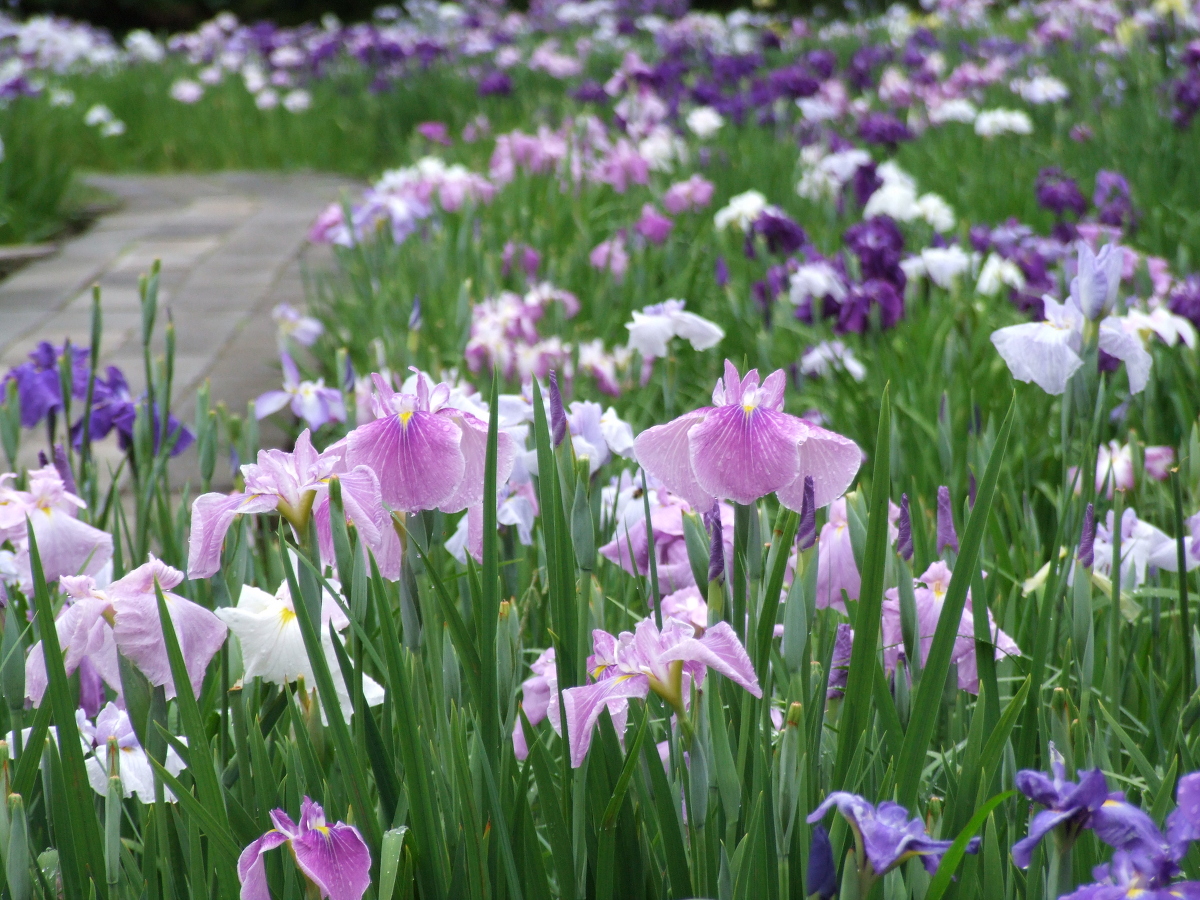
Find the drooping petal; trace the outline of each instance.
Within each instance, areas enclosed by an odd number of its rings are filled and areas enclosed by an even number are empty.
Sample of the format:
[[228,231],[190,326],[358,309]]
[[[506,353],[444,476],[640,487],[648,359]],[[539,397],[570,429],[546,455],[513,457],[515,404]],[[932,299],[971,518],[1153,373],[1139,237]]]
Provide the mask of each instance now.
[[1167,836],[1175,859],[1183,859],[1191,842],[1200,840],[1200,773],[1192,773],[1180,779],[1177,790],[1177,800],[1178,808],[1167,817]]
[[460,446],[462,435],[459,426],[447,417],[418,410],[414,412],[388,416],[358,427],[348,435],[346,461],[348,466],[364,465],[373,470],[379,478],[383,501],[391,508],[408,512],[437,508],[453,497],[464,477],[466,462]]
[[[114,633],[118,650],[138,666],[153,685],[165,685],[168,699],[175,696],[177,688],[173,681],[155,593],[128,596],[114,603],[115,616]],[[214,613],[180,596],[166,592],[165,599],[187,669],[193,692],[198,696],[208,664],[224,642],[228,628]]]
[[686,662],[697,662],[724,675],[756,697],[762,697],[762,692],[747,653],[730,625],[722,621],[707,629],[701,638],[686,638],[667,650],[660,658],[665,661],[678,660]]
[[684,499],[696,509],[709,509],[714,498],[701,487],[692,469],[689,440],[689,432],[703,422],[710,409],[700,409],[662,425],[652,427],[642,432],[634,441],[633,453],[635,458],[648,474],[658,479],[671,491]]
[[1131,393],[1138,394],[1145,388],[1153,361],[1139,337],[1126,330],[1121,320],[1115,317],[1108,317],[1101,322],[1099,330],[1099,346],[1101,350],[1121,360],[1125,363]]
[[268,417],[281,410],[291,402],[292,396],[289,392],[282,390],[275,390],[264,393],[254,400],[255,417],[260,420]]
[[[57,508],[31,510],[30,519],[37,544],[43,572],[47,581],[52,581],[64,576],[93,575],[99,572],[112,557],[113,549],[111,535],[75,518],[70,514]],[[32,563],[28,550],[24,548],[17,556],[16,564],[21,574],[22,588],[28,593],[33,590]]]
[[845,603],[842,592],[851,600],[857,600],[861,587],[861,579],[854,556],[849,527],[843,515],[837,522],[832,514],[830,520],[822,528],[818,544],[817,589],[816,608],[832,607],[845,613]]
[[320,889],[322,896],[334,900],[361,900],[370,884],[370,853],[360,833],[355,827],[342,823],[336,823],[328,826],[320,825],[304,832],[300,837],[291,842],[298,868]]
[[271,900],[262,854],[287,842],[287,836],[278,831],[271,830],[245,848],[239,857],[237,865],[238,878],[241,884],[240,900]]
[[1058,826],[1072,819],[1075,811],[1058,811],[1046,809],[1038,812],[1030,822],[1028,835],[1014,844],[1011,851],[1014,863],[1020,868],[1025,869],[1031,864],[1033,851],[1046,835],[1050,833]]
[[571,766],[577,769],[582,763],[590,746],[595,725],[604,709],[617,700],[622,707],[629,698],[645,699],[649,692],[649,678],[644,675],[621,675],[591,684],[567,689],[562,694],[563,709],[567,717],[570,742]]
[[798,475],[792,483],[777,492],[778,499],[785,506],[798,512],[802,510],[803,502],[804,480],[806,476],[814,477],[815,503],[818,508],[825,506],[844,494],[853,482],[862,463],[862,452],[855,442],[839,434],[806,422],[808,429],[808,437],[800,443],[799,450],[800,461]]
[[[482,502],[483,497],[488,425],[474,416],[456,409],[443,410],[441,415],[451,418],[461,429],[460,449],[465,463],[463,476],[460,480],[457,490],[437,507],[444,512],[453,513]],[[496,482],[498,486],[505,484],[512,472],[516,456],[516,444],[508,433],[502,430],[497,433],[497,465]]]
[[696,481],[702,491],[710,496],[748,504],[795,482],[800,471],[800,444],[809,434],[808,426],[798,418],[763,407],[747,409],[739,405],[721,407],[710,412],[689,434],[689,456]]
[[193,502],[189,550],[188,573],[190,578],[207,578],[219,571],[221,553],[225,535],[236,517],[243,514],[259,514],[274,510],[279,503],[276,496],[238,493],[231,494],[209,493],[200,496]]
[[687,311],[677,311],[672,313],[671,317],[675,335],[688,341],[696,351],[703,351],[715,347],[725,336],[724,330],[714,323],[695,314]]
[[1033,322],[1001,328],[992,334],[991,340],[1016,380],[1035,383],[1050,395],[1062,395],[1069,379],[1083,363],[1073,345],[1078,339],[1075,331],[1040,322]]

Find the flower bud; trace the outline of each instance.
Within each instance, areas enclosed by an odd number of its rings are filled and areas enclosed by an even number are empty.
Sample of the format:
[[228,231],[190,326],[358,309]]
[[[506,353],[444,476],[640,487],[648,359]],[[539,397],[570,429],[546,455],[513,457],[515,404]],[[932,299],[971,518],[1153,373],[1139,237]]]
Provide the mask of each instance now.
[[808,474],[805,478],[799,527],[797,533],[798,549],[802,552],[808,550],[815,544],[817,535],[815,513],[815,484],[812,476]]
[[937,504],[937,552],[940,553],[947,548],[957,553],[959,549],[958,537],[955,530],[949,488],[945,486],[939,486]]
[[567,434],[567,421],[555,371],[550,371],[549,378],[550,418],[552,442],[555,448],[561,445]]
[[1097,530],[1097,524],[1095,518],[1094,505],[1090,503],[1086,507],[1077,556],[1080,565],[1086,568],[1091,568],[1094,563],[1094,542]]
[[900,512],[897,523],[898,535],[896,548],[899,555],[907,562],[911,562],[914,555],[912,532],[911,516],[908,497],[906,493],[901,495]]

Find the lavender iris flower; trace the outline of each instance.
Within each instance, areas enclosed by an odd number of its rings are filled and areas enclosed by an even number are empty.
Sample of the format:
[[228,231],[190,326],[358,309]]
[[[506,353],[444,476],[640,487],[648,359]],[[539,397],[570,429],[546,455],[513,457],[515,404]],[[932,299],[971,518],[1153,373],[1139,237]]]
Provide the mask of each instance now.
[[[846,820],[854,833],[858,854],[860,873],[872,879],[882,876],[910,858],[918,857],[928,872],[935,873],[944,854],[954,842],[947,840],[936,840],[929,837],[920,818],[910,818],[907,809],[888,800],[875,807],[860,796],[842,791],[835,791],[829,795],[807,819],[809,823],[819,822],[829,810],[836,808]],[[966,852],[977,853],[980,842],[979,838],[972,838]]]
[[[176,694],[158,608],[155,585],[161,588],[179,641],[193,691],[198,697],[208,663],[224,643],[227,632],[225,624],[207,609],[171,591],[184,580],[183,573],[154,558],[105,588],[99,588],[91,577],[83,576],[65,581],[65,587],[75,602],[63,612],[55,629],[65,641],[65,658],[76,666],[85,656],[99,671],[104,680],[117,690],[116,654],[117,650],[135,664],[153,685],[164,685],[168,700]],[[38,704],[48,684],[40,641],[31,651],[26,663],[27,695]]]
[[361,900],[370,884],[370,852],[357,828],[341,822],[327,825],[323,808],[306,796],[303,800],[300,821],[298,825],[281,809],[275,809],[270,814],[274,827],[244,849],[238,860],[238,876],[241,883],[241,900],[270,900],[263,854],[285,843],[290,846],[297,867],[319,894],[332,900]]
[[341,392],[335,388],[325,387],[323,378],[316,381],[302,381],[299,370],[289,353],[281,352],[283,375],[283,389],[264,393],[255,400],[255,416],[260,420],[269,416],[289,405],[293,414],[313,429],[318,429],[329,422],[345,420],[345,409]]
[[1035,770],[1023,770],[1017,773],[1015,781],[1018,789],[1033,801],[1045,807],[1031,821],[1028,835],[1012,847],[1013,860],[1019,868],[1028,868],[1035,848],[1047,834],[1054,832],[1064,850],[1069,848],[1083,830],[1092,826],[1093,816],[1109,798],[1106,778],[1098,768],[1082,773],[1078,783],[1066,780],[1065,760],[1052,743],[1050,747],[1051,776]]
[[666,424],[645,430],[634,442],[634,454],[646,471],[697,508],[708,509],[715,497],[748,504],[774,491],[783,505],[798,512],[802,507],[805,476],[814,476],[816,506],[828,505],[848,488],[861,464],[861,453],[854,441],[783,412],[784,370],[778,370],[761,382],[755,369],[742,378],[733,363],[726,360],[725,373],[713,391],[714,406],[698,409]]
[[[683,716],[691,683],[701,684],[707,668],[713,668],[760,699],[762,694],[750,660],[732,628],[725,622],[719,622],[697,638],[692,624],[668,618],[660,632],[651,617],[638,623],[634,632],[622,632],[618,637],[599,630],[593,631],[594,653],[588,660],[588,669],[595,680],[592,684],[566,689],[562,695],[563,708],[568,718],[571,765],[576,768],[581,765],[590,746],[595,725],[605,708],[624,710],[630,698],[645,698],[652,690],[670,704],[677,715]],[[551,704],[552,725],[556,705]]]

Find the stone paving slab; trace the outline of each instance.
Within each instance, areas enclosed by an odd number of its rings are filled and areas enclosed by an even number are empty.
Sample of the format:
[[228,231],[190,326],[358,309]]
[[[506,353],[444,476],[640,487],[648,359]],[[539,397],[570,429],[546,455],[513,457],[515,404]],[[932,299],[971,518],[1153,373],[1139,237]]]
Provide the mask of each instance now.
[[[161,260],[160,324],[169,313],[176,327],[175,410],[186,422],[193,416],[195,391],[206,378],[211,382],[213,400],[240,412],[258,394],[278,387],[280,378],[271,309],[282,301],[303,307],[305,273],[331,264],[327,250],[306,245],[306,231],[322,208],[347,192],[356,193],[362,186],[343,178],[321,174],[223,173],[206,175],[92,176],[88,181],[120,199],[121,207],[100,219],[89,231],[65,243],[54,255],[32,263],[0,283],[0,367],[20,364],[39,341],[89,343],[92,286],[100,285],[105,328],[100,363],[121,366],[135,394],[144,389],[138,280],[156,260]],[[176,478],[197,483],[194,453],[181,459]],[[28,451],[36,453],[39,435],[30,435]],[[264,429],[264,444],[272,435]]]

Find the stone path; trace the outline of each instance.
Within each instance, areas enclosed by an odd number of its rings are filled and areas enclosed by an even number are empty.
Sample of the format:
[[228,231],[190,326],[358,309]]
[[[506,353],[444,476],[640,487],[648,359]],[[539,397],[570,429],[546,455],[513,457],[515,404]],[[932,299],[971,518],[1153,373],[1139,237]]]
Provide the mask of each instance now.
[[302,307],[305,298],[304,273],[328,264],[328,252],[305,244],[306,231],[319,211],[344,192],[358,189],[354,182],[328,175],[223,173],[207,175],[132,176],[94,176],[88,181],[121,199],[121,209],[98,220],[88,232],[65,243],[58,253],[21,269],[0,285],[0,371],[23,361],[39,340],[89,344],[92,284],[101,286],[104,327],[101,364],[122,367],[136,395],[143,387],[138,279],[156,259],[161,260],[160,327],[168,307],[176,328],[175,409],[187,421],[191,419],[195,390],[206,377],[212,384],[212,398],[239,412],[259,393],[280,386],[272,308],[283,301]]

